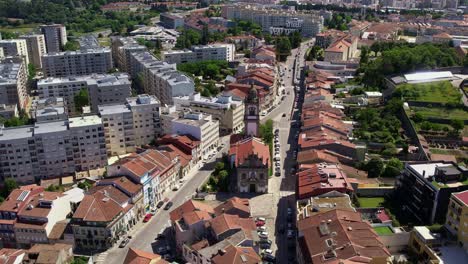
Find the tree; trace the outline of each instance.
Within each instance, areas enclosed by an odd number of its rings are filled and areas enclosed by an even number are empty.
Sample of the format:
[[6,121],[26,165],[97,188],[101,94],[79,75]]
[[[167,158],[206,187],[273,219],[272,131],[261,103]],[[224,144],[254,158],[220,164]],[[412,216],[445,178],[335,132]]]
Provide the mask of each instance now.
[[457,133],[458,132],[464,128],[464,121],[459,119],[454,119],[450,121],[450,124],[454,129]]
[[8,196],[13,190],[18,188],[18,184],[17,183],[14,179],[10,178],[6,178],[8,179],[5,179],[4,184],[2,191],[2,197],[8,197]]
[[372,158],[366,165],[366,169],[368,173],[368,176],[372,178],[379,177],[382,173],[384,170],[384,165],[383,161],[379,158]]
[[84,88],[80,90],[79,93],[74,96],[74,98],[75,110],[80,113],[82,113],[82,108],[85,106],[89,105],[89,99],[88,90],[85,88]]
[[391,166],[396,168],[400,170],[402,170],[404,166],[404,164],[397,158],[392,158],[387,162],[387,166]]
[[80,49],[80,45],[78,41],[76,41],[70,40],[72,41],[67,41],[67,43],[63,46],[63,50],[68,51],[75,51]]
[[215,166],[215,171],[218,172],[224,169],[225,165],[224,162],[217,162]]
[[35,65],[31,63],[29,63],[28,66],[28,79],[31,80],[36,76],[37,71]]
[[289,56],[291,53],[291,43],[288,37],[281,36],[283,37],[277,37],[276,40],[276,47],[275,45],[277,55],[279,60],[281,61],[285,61],[288,55]]

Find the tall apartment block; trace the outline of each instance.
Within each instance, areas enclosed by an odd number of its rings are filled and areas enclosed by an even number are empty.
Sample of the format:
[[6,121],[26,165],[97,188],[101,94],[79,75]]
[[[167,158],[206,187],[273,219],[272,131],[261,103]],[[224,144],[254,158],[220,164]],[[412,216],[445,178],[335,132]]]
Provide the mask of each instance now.
[[160,113],[160,102],[155,96],[145,95],[138,95],[138,97],[132,97],[127,99],[125,104],[119,104],[99,106],[99,113],[103,121],[106,137],[107,155],[112,156],[134,152],[137,146],[148,144],[161,134],[159,117]]
[[14,57],[18,56],[22,57],[26,65],[30,64],[29,63],[29,59],[27,45],[26,40],[22,39],[11,39],[7,40],[0,40],[0,48],[3,48],[3,52],[5,57]]
[[30,63],[32,63],[36,68],[41,69],[42,67],[42,58],[41,58],[46,52],[46,47],[44,35],[40,34],[33,34],[29,35],[25,35],[20,37],[20,39],[24,39],[26,42],[28,55]]
[[[320,33],[323,27],[324,19],[316,12],[302,12],[287,10],[270,8],[260,5],[255,5],[236,4],[232,5],[225,5],[222,9],[222,16],[227,19],[234,20],[238,19],[251,21],[259,24],[264,32],[280,31],[288,32],[291,28],[295,29],[299,25],[301,34],[305,36],[314,36],[319,33]],[[285,30],[280,30],[282,28]]]
[[113,59],[115,64],[121,71],[129,73],[134,79],[136,75],[131,63],[131,53],[143,52],[148,51],[146,47],[137,43],[133,38],[123,37],[112,38],[112,51]]
[[37,88],[38,94],[40,99],[43,99],[55,97],[62,97],[66,100],[67,110],[70,115],[75,115],[76,113],[74,98],[76,94],[78,94],[81,89],[87,89],[90,101],[90,105],[92,113],[97,113],[99,105],[115,104],[126,102],[126,98],[131,96],[131,84],[129,77],[126,73],[117,73],[113,74],[96,74],[81,76],[71,77],[55,78],[51,77],[44,79],[38,81]]
[[209,45],[192,46],[191,50],[178,50],[164,51],[162,54],[163,60],[169,63],[181,63],[202,61],[213,60],[218,60],[233,61],[235,56],[235,44],[212,44]]
[[104,128],[100,117],[96,116],[87,116],[67,119],[65,120],[37,123],[35,125],[0,129],[0,182],[2,182],[7,178],[12,178],[19,183],[23,184],[28,183],[32,183],[39,179],[55,178],[61,176],[72,175],[77,171],[83,171],[92,169],[101,168],[107,165],[107,158],[105,145]]
[[161,104],[173,104],[173,97],[190,95],[194,93],[194,83],[192,79],[176,70],[176,64],[170,64],[157,60],[150,52],[131,53],[131,63],[134,70],[135,77],[140,74],[142,75],[144,81],[143,85],[146,93],[156,96],[161,102]]
[[99,48],[97,49],[91,49],[76,51],[72,51],[53,53],[49,53],[42,56],[43,72],[46,77],[61,77],[75,75],[86,75],[94,73],[108,73],[113,67],[111,50],[107,48]]
[[56,52],[60,52],[62,48],[67,42],[67,35],[65,26],[60,24],[54,24],[52,25],[43,25],[40,27],[42,33],[45,37],[46,45],[48,54],[49,53]]
[[0,61],[0,104],[11,105],[16,105],[18,108],[26,110],[29,101],[29,97],[27,91],[27,73],[25,64],[23,60],[19,58],[6,58]]

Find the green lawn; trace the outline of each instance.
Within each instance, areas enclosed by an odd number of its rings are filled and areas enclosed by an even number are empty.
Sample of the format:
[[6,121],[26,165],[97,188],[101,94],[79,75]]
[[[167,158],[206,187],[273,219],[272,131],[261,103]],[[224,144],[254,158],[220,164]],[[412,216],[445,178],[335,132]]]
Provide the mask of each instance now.
[[379,236],[380,235],[389,235],[393,234],[393,232],[390,227],[386,226],[382,226],[378,227],[373,227],[373,228]]
[[30,33],[31,32],[38,27],[39,24],[25,24],[23,25],[22,25],[15,27],[10,26],[0,27],[0,31],[4,31],[13,33],[22,34]]
[[361,208],[370,208],[381,207],[381,205],[384,201],[384,198],[382,197],[359,197],[358,200]]
[[453,85],[448,81],[443,81],[441,82],[424,83],[416,84],[405,84],[399,85],[397,89],[400,89],[402,92],[402,96],[407,100],[419,101],[426,102],[449,103],[461,103],[461,95],[457,88],[453,87]]
[[462,109],[450,109],[438,107],[430,107],[432,108],[424,107],[411,107],[411,110],[415,112],[416,113],[420,113],[424,118],[431,117],[449,119],[459,119],[464,120],[468,119],[468,111],[466,111]]

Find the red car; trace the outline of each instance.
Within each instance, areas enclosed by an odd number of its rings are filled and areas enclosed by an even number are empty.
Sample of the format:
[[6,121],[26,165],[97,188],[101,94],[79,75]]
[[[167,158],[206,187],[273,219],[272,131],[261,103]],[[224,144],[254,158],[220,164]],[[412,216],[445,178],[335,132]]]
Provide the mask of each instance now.
[[145,223],[149,221],[150,221],[151,217],[152,219],[152,214],[149,213],[145,215],[143,222]]
[[258,227],[266,225],[265,224],[265,222],[263,221],[256,221],[256,226]]

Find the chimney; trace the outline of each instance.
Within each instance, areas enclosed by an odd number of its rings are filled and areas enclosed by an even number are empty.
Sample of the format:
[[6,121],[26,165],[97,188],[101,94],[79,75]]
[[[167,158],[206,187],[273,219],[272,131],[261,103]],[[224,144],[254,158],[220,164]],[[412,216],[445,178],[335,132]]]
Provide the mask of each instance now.
[[218,252],[219,255],[223,256],[226,252],[224,249],[220,249]]
[[423,170],[422,176],[425,177],[426,172],[427,171]]

